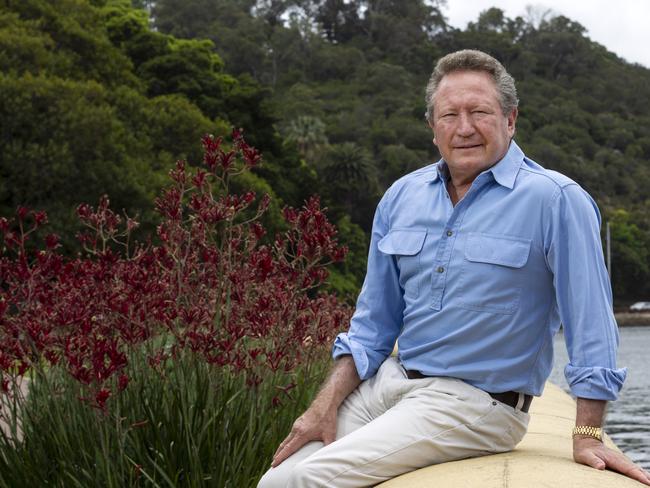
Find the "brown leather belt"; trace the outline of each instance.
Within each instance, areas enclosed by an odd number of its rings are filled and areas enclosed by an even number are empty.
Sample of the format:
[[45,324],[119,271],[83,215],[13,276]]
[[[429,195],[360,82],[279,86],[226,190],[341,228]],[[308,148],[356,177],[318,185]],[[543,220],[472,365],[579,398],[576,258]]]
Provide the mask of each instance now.
[[[505,404],[515,409],[519,400],[519,393],[514,391],[507,391],[509,392],[495,393],[487,392],[492,398]],[[528,413],[533,397],[532,395],[524,394],[524,400],[520,410],[523,412]]]
[[[516,408],[519,401],[519,393],[514,391],[506,391],[508,392],[496,393],[487,392],[492,398],[513,408]],[[533,399],[532,395],[525,394],[523,403],[520,410],[525,413],[528,412]],[[408,378],[411,379],[419,379],[426,378],[427,376],[415,370],[405,370]]]

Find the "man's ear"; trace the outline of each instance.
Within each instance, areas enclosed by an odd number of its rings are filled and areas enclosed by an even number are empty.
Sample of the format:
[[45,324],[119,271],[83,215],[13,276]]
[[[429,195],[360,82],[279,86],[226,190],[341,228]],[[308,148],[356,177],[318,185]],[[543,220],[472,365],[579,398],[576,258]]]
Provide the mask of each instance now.
[[513,137],[515,132],[516,126],[516,121],[518,114],[518,109],[516,106],[507,117],[507,124],[508,132],[510,137]]
[[429,126],[433,133],[433,144],[437,146],[437,144],[434,127],[432,122],[433,121],[429,120],[427,122]]

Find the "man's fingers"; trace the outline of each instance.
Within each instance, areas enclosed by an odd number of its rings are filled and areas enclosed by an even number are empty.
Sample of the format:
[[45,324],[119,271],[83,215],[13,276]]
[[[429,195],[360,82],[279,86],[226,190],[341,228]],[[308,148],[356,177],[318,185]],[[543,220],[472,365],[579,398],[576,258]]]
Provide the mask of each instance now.
[[600,444],[596,449],[581,449],[576,452],[576,461],[594,468],[602,470],[606,468],[620,473],[644,484],[650,486],[650,475],[644,470],[633,462],[623,454],[608,448]]
[[295,421],[293,425],[290,433],[282,442],[274,454],[271,465],[272,467],[276,467],[310,441],[322,440],[325,445],[332,443],[335,439],[336,435],[336,412],[332,415],[328,415],[324,414],[317,409],[311,408]]
[[644,468],[643,473],[645,477],[645,481],[641,482],[649,486],[650,486],[650,473],[648,473]]
[[615,452],[607,461],[607,466],[611,469],[619,472],[642,483],[650,486],[650,477],[647,472],[635,464],[625,456]]
[[283,440],[276,450],[273,456],[274,460],[278,455],[284,448],[294,435],[292,431],[284,440]]
[[290,436],[290,438],[288,438],[283,442],[274,456],[271,465],[272,467],[276,467],[289,457],[309,441],[294,436]]
[[612,466],[612,470],[613,469],[629,477],[647,485],[650,486],[650,476],[644,470],[637,466],[629,463],[619,467]]
[[650,475],[644,470],[639,467],[635,466],[633,470],[626,474],[631,478],[635,479],[640,482],[646,485],[650,486]]
[[607,466],[605,462],[599,457],[593,453],[587,452],[584,457],[583,462],[587,465],[593,468],[600,470],[604,470]]
[[336,440],[336,436],[335,432],[324,432],[323,435],[322,440],[324,444],[325,445],[326,445],[330,444]]

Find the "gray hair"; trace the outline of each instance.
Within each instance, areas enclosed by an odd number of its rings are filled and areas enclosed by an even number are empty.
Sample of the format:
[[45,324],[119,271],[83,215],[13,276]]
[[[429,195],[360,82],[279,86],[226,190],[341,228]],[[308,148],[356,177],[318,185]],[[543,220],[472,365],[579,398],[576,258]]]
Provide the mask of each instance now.
[[488,73],[493,79],[500,97],[500,103],[503,114],[507,117],[518,105],[518,99],[514,79],[499,61],[484,52],[476,50],[461,50],[449,54],[439,59],[432,73],[426,88],[426,117],[428,121],[432,121],[433,115],[433,104],[436,91],[443,77],[453,72],[460,71],[482,71]]

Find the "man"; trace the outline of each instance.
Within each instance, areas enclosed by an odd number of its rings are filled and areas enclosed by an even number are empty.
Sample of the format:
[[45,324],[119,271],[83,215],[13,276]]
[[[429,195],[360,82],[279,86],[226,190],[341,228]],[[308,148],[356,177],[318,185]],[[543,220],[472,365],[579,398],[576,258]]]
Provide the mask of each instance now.
[[[447,55],[438,62],[426,89],[427,118],[443,160],[403,177],[391,186],[378,205],[374,220],[366,277],[349,331],[336,339],[333,354],[336,361],[330,376],[307,411],[295,423],[291,432],[278,448],[270,468],[258,487],[366,487],[426,465],[511,450],[525,434],[531,397],[540,395],[552,367],[552,339],[562,322],[571,362],[564,371],[573,393],[578,397],[573,449],[575,461],[600,469],[611,468],[650,485],[650,476],[624,456],[603,446],[599,436],[607,400],[615,400],[625,378],[625,370],[616,369],[617,328],[612,313],[610,287],[602,256],[599,233],[599,213],[592,199],[574,182],[527,159],[513,140],[518,103],[514,81],[499,62],[482,52],[465,50]],[[399,337],[398,358],[388,357]]]

